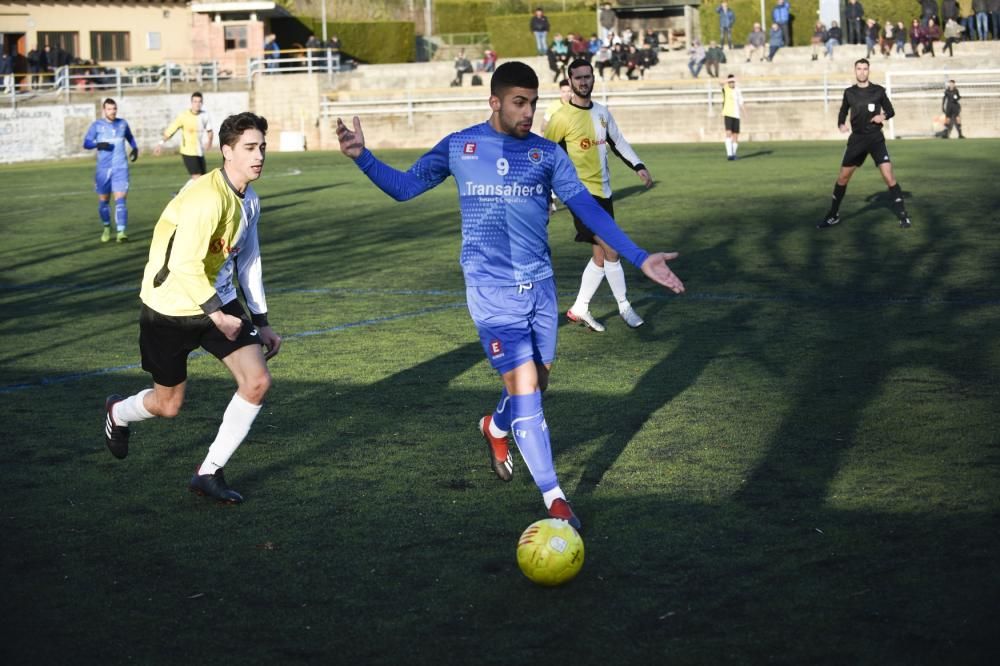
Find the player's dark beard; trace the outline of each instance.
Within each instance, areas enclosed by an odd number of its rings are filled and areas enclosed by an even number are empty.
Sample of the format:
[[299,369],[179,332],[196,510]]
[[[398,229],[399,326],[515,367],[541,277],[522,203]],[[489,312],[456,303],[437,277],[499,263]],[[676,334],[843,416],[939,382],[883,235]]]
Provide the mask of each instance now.
[[589,101],[592,93],[592,90],[586,94],[583,94],[571,81],[570,86],[572,91],[575,95],[584,100]]

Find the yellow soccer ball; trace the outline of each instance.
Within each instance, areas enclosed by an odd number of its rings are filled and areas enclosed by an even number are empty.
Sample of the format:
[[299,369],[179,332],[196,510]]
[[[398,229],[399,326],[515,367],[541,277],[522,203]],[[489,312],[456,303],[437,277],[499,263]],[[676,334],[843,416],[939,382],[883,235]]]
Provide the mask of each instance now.
[[517,546],[517,558],[519,566],[524,575],[537,584],[545,586],[557,586],[574,578],[580,570],[584,561],[584,544],[578,532],[566,520],[547,518],[533,523],[522,533]]

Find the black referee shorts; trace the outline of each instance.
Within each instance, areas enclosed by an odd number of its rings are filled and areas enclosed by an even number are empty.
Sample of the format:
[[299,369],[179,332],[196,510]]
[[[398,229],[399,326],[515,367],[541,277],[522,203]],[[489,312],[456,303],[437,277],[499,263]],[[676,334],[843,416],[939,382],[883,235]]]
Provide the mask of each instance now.
[[157,384],[169,387],[175,386],[185,381],[187,377],[186,368],[188,355],[200,346],[220,360],[242,347],[261,343],[260,335],[238,300],[233,300],[222,307],[222,312],[241,318],[244,323],[236,340],[229,341],[206,314],[176,317],[160,314],[143,304],[140,313],[140,350],[143,369],[150,373]]
[[871,138],[865,137],[856,138],[857,135],[852,134],[849,138],[847,147],[842,162],[842,167],[858,167],[862,166],[867,156],[871,156],[877,166],[891,161],[883,135],[879,132]]
[[[575,242],[584,242],[592,244],[597,244],[594,232],[588,227],[574,213],[573,220],[576,231]],[[613,203],[611,199],[602,197],[594,196],[595,201],[614,219]]]
[[200,156],[182,155],[182,159],[185,167],[190,175],[204,175],[207,171],[206,161],[204,156]]

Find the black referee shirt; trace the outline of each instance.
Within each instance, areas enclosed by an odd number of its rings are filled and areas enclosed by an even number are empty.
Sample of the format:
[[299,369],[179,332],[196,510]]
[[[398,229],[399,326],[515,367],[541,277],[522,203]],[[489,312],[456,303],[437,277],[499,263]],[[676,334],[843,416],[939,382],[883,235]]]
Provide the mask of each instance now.
[[886,94],[885,88],[879,85],[871,83],[867,86],[861,87],[854,85],[845,90],[841,107],[838,116],[838,126],[845,123],[849,112],[851,120],[852,134],[865,135],[879,134],[882,130],[882,125],[870,122],[872,118],[880,113],[884,114],[886,121],[894,116],[894,110]]

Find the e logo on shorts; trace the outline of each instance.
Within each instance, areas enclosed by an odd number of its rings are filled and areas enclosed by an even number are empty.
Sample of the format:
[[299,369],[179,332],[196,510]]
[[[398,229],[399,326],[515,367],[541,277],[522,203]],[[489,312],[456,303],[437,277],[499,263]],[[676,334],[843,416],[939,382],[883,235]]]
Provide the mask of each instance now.
[[490,351],[491,356],[496,357],[501,356],[503,353],[501,342],[497,339],[495,339],[490,341],[489,345]]

